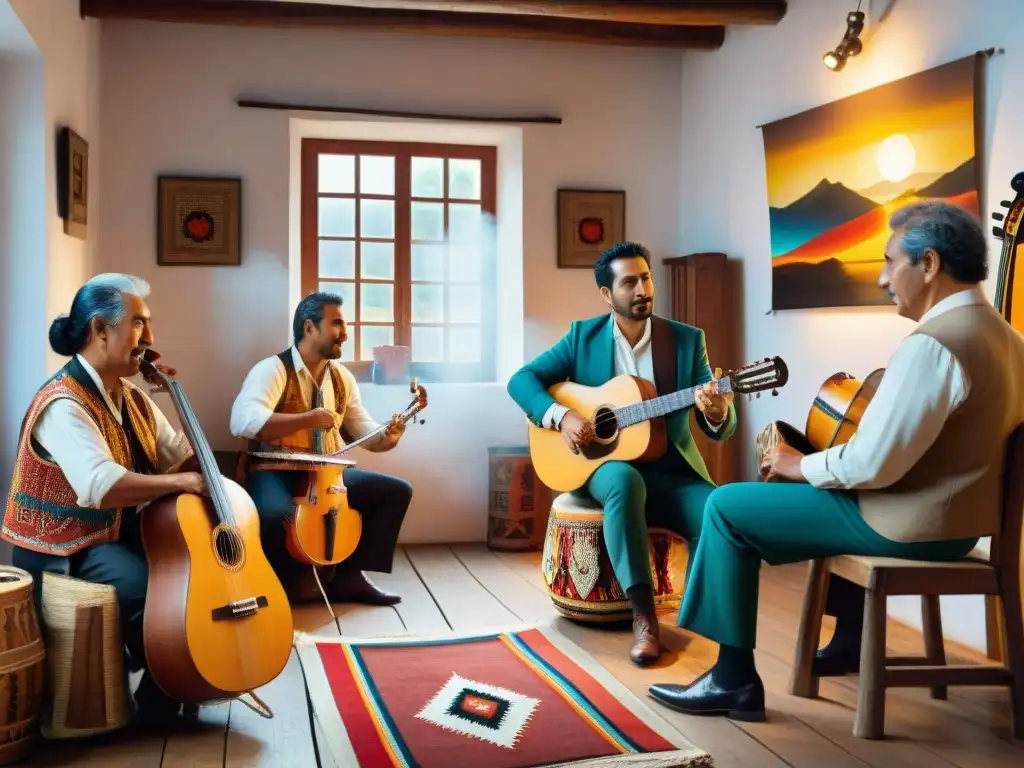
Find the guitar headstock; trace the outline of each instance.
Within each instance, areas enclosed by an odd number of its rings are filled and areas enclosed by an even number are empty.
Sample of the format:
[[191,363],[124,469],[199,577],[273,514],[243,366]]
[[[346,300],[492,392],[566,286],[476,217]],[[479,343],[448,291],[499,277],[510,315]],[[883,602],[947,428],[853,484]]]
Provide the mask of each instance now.
[[779,356],[769,358],[765,358],[728,373],[729,390],[739,394],[750,394],[773,389],[773,395],[777,395],[777,388],[784,386],[788,381],[789,374],[787,365]]
[[992,213],[993,220],[1003,222],[1003,226],[993,226],[992,234],[1003,242],[998,269],[998,277],[994,302],[997,309],[1009,320],[1011,316],[1010,311],[1010,284],[1014,281],[1013,268],[1018,240],[1018,234],[1024,214],[1024,172],[1018,172],[1011,180],[1010,185],[1015,193],[1013,201],[1001,200],[1000,205],[1008,210],[1005,215],[999,212]]
[[410,382],[410,392],[415,395],[415,398],[410,404],[403,413],[403,420],[407,421],[414,418],[420,411],[426,408],[428,403],[426,390],[419,384],[417,379],[413,378]]
[[1003,241],[1007,236],[1015,238],[1024,210],[1024,172],[1019,172],[1011,180],[1010,185],[1015,193],[1015,198],[1011,201],[1004,200],[1000,201],[1000,206],[1009,210],[1006,214],[998,212],[991,213],[994,221],[1004,221],[1004,227],[994,226],[992,230],[993,235]]

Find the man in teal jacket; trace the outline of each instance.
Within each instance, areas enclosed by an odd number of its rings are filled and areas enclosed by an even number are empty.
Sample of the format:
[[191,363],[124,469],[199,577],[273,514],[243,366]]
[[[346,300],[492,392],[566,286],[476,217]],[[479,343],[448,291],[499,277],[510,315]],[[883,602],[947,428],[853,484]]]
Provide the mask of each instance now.
[[[593,437],[593,425],[582,416],[557,403],[547,390],[554,384],[568,380],[587,386],[601,386],[617,375],[632,375],[653,382],[659,395],[706,384],[697,395],[695,421],[703,432],[716,441],[728,439],[736,429],[736,414],[731,394],[719,394],[710,369],[703,330],[653,315],[654,292],[649,253],[641,244],[626,242],[615,245],[600,256],[593,269],[600,294],[612,312],[573,323],[564,338],[512,375],[507,391],[535,425],[560,430],[568,446],[575,452]],[[633,640],[629,657],[641,666],[660,656],[658,621],[655,613],[647,538],[647,524],[671,529],[686,539],[692,552],[700,532],[706,498],[715,487],[690,431],[690,411],[686,410],[667,415],[668,451],[657,461],[629,463],[616,461],[603,464],[576,493],[588,493],[604,507],[603,529],[605,544],[616,577],[633,606]]]

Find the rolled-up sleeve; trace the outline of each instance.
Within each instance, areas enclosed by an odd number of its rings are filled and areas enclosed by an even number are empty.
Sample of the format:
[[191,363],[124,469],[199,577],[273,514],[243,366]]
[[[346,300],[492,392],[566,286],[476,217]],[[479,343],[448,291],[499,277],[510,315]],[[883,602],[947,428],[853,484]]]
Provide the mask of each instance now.
[[284,391],[287,377],[284,367],[279,358],[272,357],[261,361],[254,366],[246,377],[240,391],[233,404],[230,419],[230,430],[235,437],[255,439],[271,416]]
[[128,471],[114,460],[112,453],[93,419],[81,405],[68,398],[62,398],[49,403],[37,419],[33,431],[33,437],[54,462],[59,466],[78,498],[77,502],[80,507],[99,509],[103,499],[111,489]]

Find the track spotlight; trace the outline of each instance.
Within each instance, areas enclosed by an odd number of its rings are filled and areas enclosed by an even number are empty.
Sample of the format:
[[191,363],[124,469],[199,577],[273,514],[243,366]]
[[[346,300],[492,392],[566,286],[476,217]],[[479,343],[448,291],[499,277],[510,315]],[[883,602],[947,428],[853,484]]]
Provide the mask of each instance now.
[[847,28],[843,38],[836,48],[825,53],[823,57],[823,64],[832,71],[840,71],[844,68],[849,57],[857,56],[863,50],[863,44],[859,37],[864,27],[865,14],[858,10],[847,14]]

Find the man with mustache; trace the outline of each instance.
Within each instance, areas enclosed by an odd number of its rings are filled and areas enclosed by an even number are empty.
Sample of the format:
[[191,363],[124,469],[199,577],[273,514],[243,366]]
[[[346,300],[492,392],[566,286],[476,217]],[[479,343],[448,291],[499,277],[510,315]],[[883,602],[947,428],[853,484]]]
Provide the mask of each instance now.
[[[569,448],[575,452],[594,437],[594,426],[581,415],[556,403],[547,390],[554,384],[567,380],[598,387],[617,375],[633,375],[653,383],[660,395],[706,383],[696,397],[696,422],[703,432],[716,441],[728,439],[736,429],[736,414],[731,393],[719,395],[709,364],[703,330],[654,315],[654,290],[648,249],[638,243],[622,242],[602,253],[593,270],[601,298],[611,307],[611,313],[573,323],[565,337],[522,368],[508,382],[508,392],[535,425],[560,430]],[[602,465],[576,493],[591,496],[604,506],[603,529],[605,545],[617,580],[631,601],[633,613],[633,640],[629,657],[640,666],[657,659],[661,651],[648,549],[647,525],[669,528],[687,539],[692,552],[700,532],[705,500],[715,487],[690,431],[689,409],[666,416],[669,444],[665,456],[654,462],[609,462]]]
[[[52,350],[71,359],[40,388],[30,404],[22,425],[13,476],[0,537],[13,545],[12,563],[34,575],[39,598],[43,572],[53,572],[116,587],[129,668],[144,669],[143,618],[148,582],[147,560],[141,543],[140,512],[142,505],[171,493],[207,493],[202,474],[184,470],[196,464],[187,438],[174,430],[150,397],[128,379],[138,374],[143,353],[153,342],[150,312],[144,300],[150,290],[145,281],[127,274],[101,274],[88,281],[75,295],[69,313],[54,320],[48,334]],[[182,706],[168,698],[145,672],[134,695],[140,721],[160,727],[172,725]],[[175,371],[159,366],[171,376]]]
[[[293,316],[293,345],[279,354],[258,362],[247,376],[233,405],[230,423],[232,434],[248,440],[248,451],[293,451],[330,454],[379,427],[362,403],[356,379],[339,360],[347,334],[340,295],[318,291],[307,296],[298,305]],[[350,505],[362,513],[362,534],[354,553],[336,567],[319,568],[316,572],[330,602],[357,602],[378,605],[393,605],[401,599],[378,588],[364,575],[363,570],[390,573],[400,529],[413,494],[411,485],[402,479],[350,466],[343,474]],[[248,473],[246,484],[261,519],[261,534],[264,550],[293,602],[300,603],[322,598],[312,569],[296,561],[287,551],[282,523],[293,514],[293,499],[307,472],[262,470]],[[395,417],[386,432],[360,446],[377,453],[394,449],[404,432],[404,424]]]

